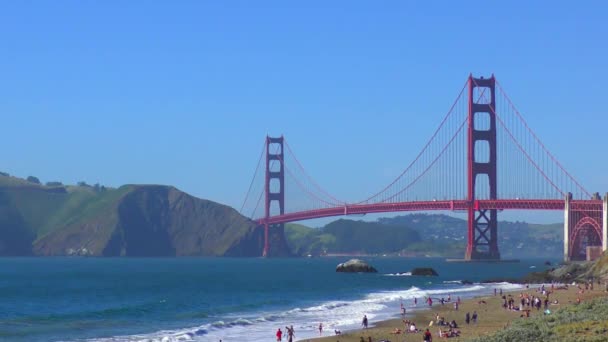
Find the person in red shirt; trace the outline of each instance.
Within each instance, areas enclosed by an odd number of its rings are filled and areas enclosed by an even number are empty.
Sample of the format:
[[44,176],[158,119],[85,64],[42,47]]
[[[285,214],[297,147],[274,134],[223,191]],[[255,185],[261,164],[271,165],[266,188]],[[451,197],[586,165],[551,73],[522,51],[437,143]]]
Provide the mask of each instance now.
[[278,342],[282,341],[282,335],[283,333],[280,328],[279,328],[276,333],[277,340]]
[[427,328],[423,335],[423,341],[428,342],[432,342],[432,335],[429,330],[428,328]]

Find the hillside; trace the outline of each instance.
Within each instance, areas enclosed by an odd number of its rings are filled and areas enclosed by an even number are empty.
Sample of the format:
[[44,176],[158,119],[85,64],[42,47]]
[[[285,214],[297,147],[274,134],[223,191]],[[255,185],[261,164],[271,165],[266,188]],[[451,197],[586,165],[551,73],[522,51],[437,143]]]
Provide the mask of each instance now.
[[[210,201],[196,198],[170,186],[150,185],[126,185],[116,189],[88,185],[72,186],[55,185],[47,186],[0,174],[0,255],[34,255],[39,256],[62,255],[116,256],[261,256],[263,240],[263,230],[252,221],[242,216],[232,208]],[[274,230],[271,237],[274,247],[270,255],[290,255],[282,233]]]
[[339,219],[319,229],[311,228],[302,225],[292,224],[286,225],[286,238],[293,252],[298,255],[314,254],[312,255],[340,253],[365,254],[399,253],[421,240],[416,231],[402,225],[386,225],[374,222],[357,221],[344,219]]
[[[291,250],[297,255],[312,255],[344,253],[355,254],[388,254],[410,256],[451,257],[460,258],[465,254],[467,225],[465,220],[441,214],[410,214],[388,218],[380,218],[375,222],[340,219],[317,229],[298,224],[286,224],[286,236]],[[503,258],[528,258],[532,257],[553,258],[560,258],[563,250],[562,233],[562,224],[530,224],[523,222],[514,222],[500,221],[499,226],[500,233],[499,246]]]
[[[515,222],[499,221],[498,225],[499,233],[499,249],[503,258],[524,258],[529,257],[560,258],[563,253],[563,225],[559,223],[553,224],[531,224],[519,221]],[[440,214],[412,214],[388,218],[380,218],[378,222],[389,225],[405,225],[417,231],[424,240],[429,242],[449,245],[460,250],[457,254],[463,255],[466,242],[467,224],[466,220]]]

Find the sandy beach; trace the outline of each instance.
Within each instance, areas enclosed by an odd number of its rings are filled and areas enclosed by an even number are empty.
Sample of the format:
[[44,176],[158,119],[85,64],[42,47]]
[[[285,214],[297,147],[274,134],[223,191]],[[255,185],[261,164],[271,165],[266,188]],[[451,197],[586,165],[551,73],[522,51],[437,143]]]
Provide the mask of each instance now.
[[[450,340],[465,341],[474,337],[490,334],[509,325],[514,320],[526,319],[525,312],[508,310],[502,307],[503,300],[499,294],[495,296],[492,290],[491,293],[462,301],[457,311],[454,308],[453,303],[442,304],[434,302],[432,308],[428,308],[428,304],[424,303],[424,299],[418,299],[418,308],[424,307],[428,309],[414,311],[406,315],[405,319],[414,322],[421,331],[429,328],[434,340],[438,340],[440,326],[435,324],[436,316],[444,317],[446,322],[456,321],[461,336],[450,338]],[[324,341],[359,342],[363,338],[365,342],[372,341],[376,342],[381,341],[423,341],[422,332],[394,334],[395,329],[405,330],[405,325],[402,318],[377,322],[369,321],[370,328],[344,332],[340,335],[335,335],[332,331],[324,332],[324,336],[318,338],[298,340],[320,342]],[[575,286],[568,286],[568,289],[556,289],[548,295],[551,303],[556,299],[560,304],[549,304],[549,310],[554,311],[569,305],[576,305],[578,298],[582,302],[600,296],[607,296],[604,285],[595,284],[594,289],[581,291]],[[508,297],[512,296],[515,301],[515,305],[519,307],[521,293],[544,298],[537,290],[541,285],[531,285],[527,288],[502,294]],[[477,323],[465,324],[465,315],[468,311],[472,315],[475,310],[478,315]],[[529,317],[545,314],[542,305],[540,310],[530,307]],[[441,326],[441,330],[448,331],[448,326]],[[414,303],[406,303],[406,307],[410,307]],[[552,286],[544,286],[550,291]],[[434,324],[429,327],[431,320]]]

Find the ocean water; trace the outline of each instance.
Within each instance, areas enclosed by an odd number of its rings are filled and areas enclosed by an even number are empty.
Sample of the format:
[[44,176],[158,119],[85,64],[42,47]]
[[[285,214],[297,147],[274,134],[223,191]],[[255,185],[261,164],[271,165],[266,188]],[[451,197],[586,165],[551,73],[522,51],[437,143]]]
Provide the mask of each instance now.
[[[378,269],[378,274],[348,274],[335,272],[336,265],[349,259],[344,257],[302,259],[162,258],[136,259],[124,258],[0,258],[0,341],[220,341],[272,341],[277,328],[294,325],[297,341],[318,335],[317,326],[323,322],[326,334],[333,334],[334,328],[344,331],[359,327],[364,313],[371,322],[398,316],[401,302],[411,311],[425,307],[423,297],[467,297],[492,292],[493,288],[516,289],[521,286],[507,283],[462,285],[459,280],[479,281],[496,277],[517,277],[531,271],[545,269],[544,260],[529,260],[518,263],[492,264],[447,263],[443,259],[379,258],[363,258]],[[440,277],[415,277],[406,273],[414,267],[427,267],[436,269]],[[413,297],[418,297],[418,307],[413,307]]]

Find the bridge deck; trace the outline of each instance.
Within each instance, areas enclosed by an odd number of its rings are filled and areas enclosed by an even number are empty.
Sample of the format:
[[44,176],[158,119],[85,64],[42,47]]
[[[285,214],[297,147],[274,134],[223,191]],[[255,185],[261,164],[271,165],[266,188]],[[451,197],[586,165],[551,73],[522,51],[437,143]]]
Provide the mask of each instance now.
[[[378,213],[412,211],[463,211],[468,210],[471,205],[469,201],[463,200],[438,200],[436,201],[419,201],[392,203],[358,204],[349,204],[339,207],[327,208],[289,213],[282,215],[273,216],[268,219],[268,224],[277,224],[319,218],[347,215],[367,214]],[[500,200],[477,200],[472,203],[472,207],[478,210],[488,209],[507,210],[564,210],[565,204],[565,200],[507,199]],[[601,211],[603,205],[601,200],[571,200],[571,210]],[[256,220],[261,224],[266,223],[264,218]]]

